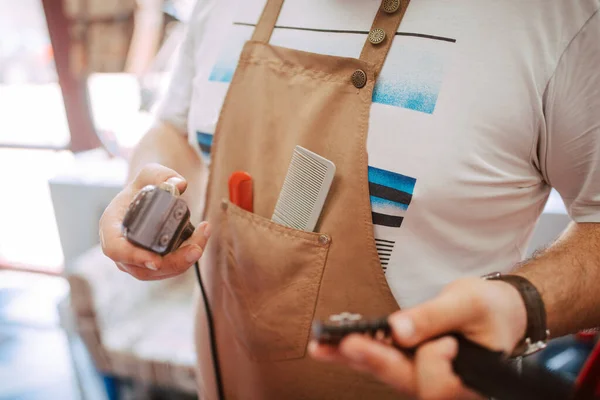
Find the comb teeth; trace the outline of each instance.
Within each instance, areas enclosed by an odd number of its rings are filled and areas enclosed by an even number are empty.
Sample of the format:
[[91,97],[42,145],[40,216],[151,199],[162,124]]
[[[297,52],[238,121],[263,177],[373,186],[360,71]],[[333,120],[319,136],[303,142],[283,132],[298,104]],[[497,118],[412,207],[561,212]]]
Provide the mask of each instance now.
[[297,229],[308,231],[313,231],[315,227],[333,178],[335,167],[331,162],[303,148],[297,146],[294,152],[272,219],[276,223]]
[[313,160],[297,152],[294,152],[289,170],[283,185],[278,204],[275,210],[274,221],[285,224],[293,227],[299,229],[307,225],[311,217],[312,209],[319,196],[321,186],[325,176],[326,168]]

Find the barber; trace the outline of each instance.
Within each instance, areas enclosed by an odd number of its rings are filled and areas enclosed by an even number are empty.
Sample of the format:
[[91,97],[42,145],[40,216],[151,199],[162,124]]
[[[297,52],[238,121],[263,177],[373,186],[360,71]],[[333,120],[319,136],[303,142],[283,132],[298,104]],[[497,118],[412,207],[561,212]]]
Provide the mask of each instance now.
[[[598,0],[506,2],[456,2],[408,0],[245,0],[233,1],[199,0],[195,8],[172,81],[158,112],[157,124],[144,136],[131,158],[129,183],[107,208],[99,226],[104,251],[120,269],[141,280],[165,279],[183,273],[198,261],[206,301],[199,295],[196,320],[198,394],[203,399],[329,399],[452,398],[466,393],[449,368],[457,344],[443,338],[421,347],[414,362],[362,338],[350,338],[337,350],[308,346],[310,321],[346,311],[372,317],[390,314],[397,342],[411,346],[454,329],[491,348],[512,352],[527,339],[543,343],[548,329],[554,337],[599,324],[600,310],[592,299],[599,279],[600,160],[600,66]],[[122,237],[121,224],[126,208],[140,188],[169,180],[181,190],[192,209],[197,232],[176,251],[163,258],[133,246]],[[332,161],[338,169],[315,233],[286,228],[270,221],[294,148],[298,144]],[[504,275],[489,281],[479,277],[493,272],[510,273],[519,262],[552,187],[560,193],[574,222],[558,242],[512,272],[525,279],[514,285]],[[251,174],[254,187],[254,209],[252,213],[228,203],[228,178],[239,169]],[[318,362],[327,357],[372,373],[393,387],[343,365]],[[525,287],[533,287],[538,294],[524,299]],[[528,323],[545,309],[547,320]]]

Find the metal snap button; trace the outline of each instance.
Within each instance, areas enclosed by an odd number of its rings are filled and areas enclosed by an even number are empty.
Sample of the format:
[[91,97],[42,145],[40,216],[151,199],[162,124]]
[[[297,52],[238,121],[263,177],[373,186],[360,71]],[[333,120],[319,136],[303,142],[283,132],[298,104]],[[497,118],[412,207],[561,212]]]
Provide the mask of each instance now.
[[362,88],[366,85],[367,81],[367,76],[366,74],[363,70],[359,69],[352,74],[351,80],[353,84],[356,88]]
[[318,240],[321,245],[325,245],[328,244],[330,240],[329,236],[325,235],[320,235],[318,239]]
[[400,0],[384,0],[382,4],[382,7],[383,11],[390,14],[395,12],[400,8],[401,2]]
[[386,34],[384,30],[379,28],[374,28],[376,29],[371,30],[368,36],[368,38],[369,42],[375,45],[381,43],[385,40]]

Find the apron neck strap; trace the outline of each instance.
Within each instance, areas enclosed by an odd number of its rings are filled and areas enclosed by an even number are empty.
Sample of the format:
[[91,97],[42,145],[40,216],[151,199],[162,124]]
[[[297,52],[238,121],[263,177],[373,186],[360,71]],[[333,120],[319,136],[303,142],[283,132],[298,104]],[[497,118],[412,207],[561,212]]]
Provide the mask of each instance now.
[[[399,26],[407,10],[410,0],[382,0],[382,4],[378,11],[366,42],[359,57],[363,61],[373,64],[375,68],[375,77],[377,78],[382,68]],[[381,41],[382,33],[383,30],[384,36],[383,41]]]
[[[375,75],[377,78],[382,68],[399,26],[407,10],[410,0],[382,0],[382,4],[378,11],[374,21],[369,35],[360,55],[360,59],[375,66]],[[267,3],[255,28],[252,38],[253,41],[268,43],[270,39],[280,13],[284,0],[267,0]],[[385,36],[381,42],[382,31]]]
[[269,41],[277,21],[284,0],[268,0],[266,5],[263,10],[262,14],[254,30],[252,38],[253,41],[258,41],[264,43],[268,43]]

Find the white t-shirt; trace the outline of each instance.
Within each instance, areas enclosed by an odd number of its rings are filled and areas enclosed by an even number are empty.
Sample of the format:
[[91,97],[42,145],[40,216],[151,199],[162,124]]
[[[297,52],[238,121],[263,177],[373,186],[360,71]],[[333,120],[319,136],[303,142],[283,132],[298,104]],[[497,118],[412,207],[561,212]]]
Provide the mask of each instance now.
[[[459,277],[509,270],[524,257],[530,235],[553,186],[561,195],[572,218],[579,222],[600,222],[600,12],[600,0],[455,0],[413,0],[400,26],[374,92],[368,137],[369,175],[375,235],[383,267],[397,301],[406,308],[434,295],[442,286]],[[158,115],[188,134],[190,144],[208,159],[218,116],[244,42],[250,38],[266,0],[198,0],[173,78]],[[358,58],[382,0],[285,0],[270,44],[317,53]]]

